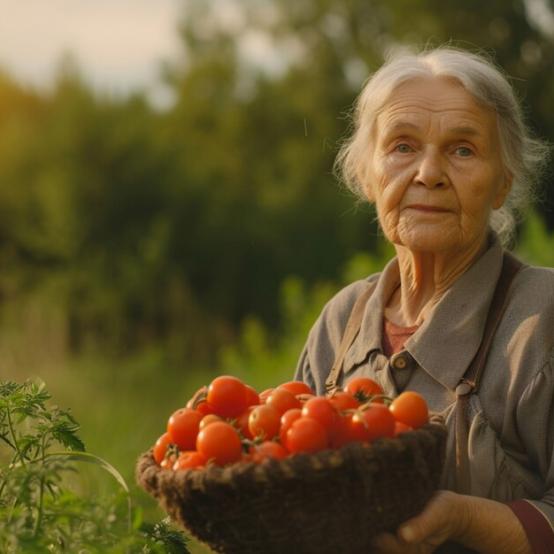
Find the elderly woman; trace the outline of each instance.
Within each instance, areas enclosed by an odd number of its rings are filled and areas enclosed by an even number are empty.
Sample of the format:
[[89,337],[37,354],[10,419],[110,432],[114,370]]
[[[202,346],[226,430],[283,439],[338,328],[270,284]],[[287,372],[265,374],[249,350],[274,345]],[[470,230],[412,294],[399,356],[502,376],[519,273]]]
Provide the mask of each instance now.
[[529,137],[511,87],[499,71],[484,58],[462,51],[443,48],[416,55],[403,55],[389,61],[368,81],[356,105],[354,134],[344,146],[337,161],[347,183],[360,195],[374,204],[384,236],[394,245],[397,255],[381,272],[343,288],[326,306],[311,331],[296,373],[320,394],[357,376],[371,376],[391,397],[407,389],[422,393],[433,411],[444,414],[449,434],[442,486],[420,515],[402,525],[395,534],[385,534],[375,540],[376,551],[390,553],[431,552],[554,553],[554,270],[523,265],[502,248],[513,235],[514,211],[528,194],[547,149]]

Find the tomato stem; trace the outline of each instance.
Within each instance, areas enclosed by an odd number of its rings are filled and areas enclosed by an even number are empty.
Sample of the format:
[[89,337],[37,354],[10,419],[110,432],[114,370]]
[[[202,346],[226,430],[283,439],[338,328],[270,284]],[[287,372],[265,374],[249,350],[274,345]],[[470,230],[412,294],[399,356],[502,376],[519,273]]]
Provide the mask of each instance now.
[[358,410],[365,411],[370,407],[372,403],[377,403],[380,399],[384,405],[389,406],[392,402],[392,398],[386,395],[380,394],[376,394],[378,395],[373,395],[369,396],[367,401],[366,401],[358,407]]
[[164,459],[168,459],[172,457],[172,456],[178,458],[180,451],[179,447],[175,444],[174,443],[170,443],[167,447],[164,457]]
[[194,410],[195,409],[199,406],[198,405],[207,400],[208,388],[207,386],[204,386],[198,390],[190,400],[191,406]]

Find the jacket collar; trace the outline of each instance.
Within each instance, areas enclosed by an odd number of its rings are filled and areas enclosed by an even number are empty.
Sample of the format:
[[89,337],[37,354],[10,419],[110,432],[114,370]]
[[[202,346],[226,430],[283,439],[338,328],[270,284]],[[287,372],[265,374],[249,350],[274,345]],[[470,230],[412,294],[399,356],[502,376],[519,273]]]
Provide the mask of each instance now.
[[[480,345],[488,312],[502,265],[503,250],[495,234],[491,233],[488,248],[465,273],[460,276],[437,304],[429,316],[406,343],[405,347],[422,369],[448,389],[453,390],[463,376]],[[355,366],[364,362],[372,351],[381,351],[384,310],[386,303],[395,289],[400,283],[399,271],[397,258],[393,258],[386,266],[378,278],[374,292],[367,304],[359,334],[346,356],[344,369],[346,374]]]

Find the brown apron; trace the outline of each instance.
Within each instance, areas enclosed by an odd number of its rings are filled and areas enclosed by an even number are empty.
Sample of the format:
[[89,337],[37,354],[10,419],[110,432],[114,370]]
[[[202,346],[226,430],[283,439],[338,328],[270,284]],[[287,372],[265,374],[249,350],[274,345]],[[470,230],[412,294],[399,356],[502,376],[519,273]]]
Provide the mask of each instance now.
[[[460,493],[468,494],[471,489],[471,484],[468,457],[468,440],[469,424],[467,412],[470,396],[478,391],[479,386],[494,335],[506,308],[508,291],[513,279],[519,270],[524,266],[511,253],[505,252],[503,256],[502,270],[496,286],[486,321],[482,339],[478,350],[455,390],[456,395],[455,416],[456,448],[456,490]],[[326,390],[328,394],[336,390],[343,370],[344,361],[346,354],[359,332],[367,302],[373,292],[374,288],[371,284],[355,302],[332,368],[326,380]],[[470,552],[470,550],[460,549],[449,542],[435,552]]]

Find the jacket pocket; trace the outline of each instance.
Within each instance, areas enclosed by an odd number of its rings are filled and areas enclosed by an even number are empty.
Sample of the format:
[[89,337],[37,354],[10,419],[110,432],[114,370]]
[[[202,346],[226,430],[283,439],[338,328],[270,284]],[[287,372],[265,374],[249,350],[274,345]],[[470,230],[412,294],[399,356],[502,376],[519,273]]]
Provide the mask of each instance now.
[[[472,395],[469,404],[468,458],[471,478],[471,495],[487,498],[502,502],[525,498],[530,499],[536,499],[542,497],[543,485],[538,475],[515,458],[503,445],[496,432],[491,426],[482,408],[478,395]],[[456,490],[455,483],[455,420],[453,406],[450,406],[445,412],[449,435],[445,473],[442,481],[447,489]]]

